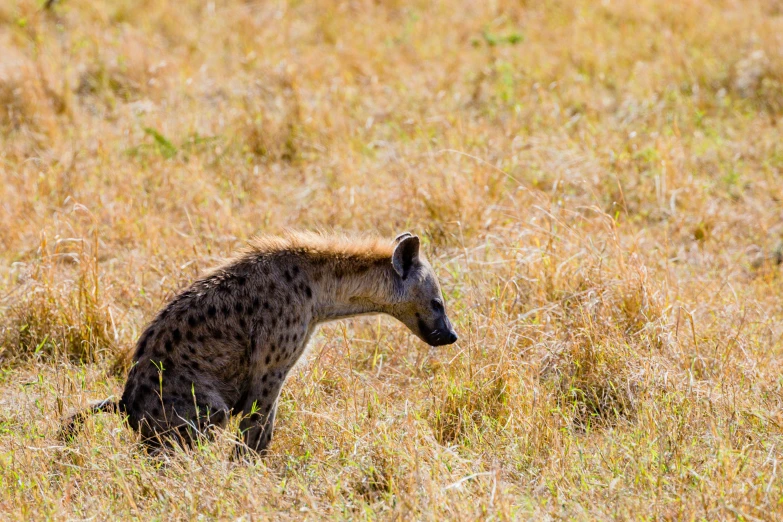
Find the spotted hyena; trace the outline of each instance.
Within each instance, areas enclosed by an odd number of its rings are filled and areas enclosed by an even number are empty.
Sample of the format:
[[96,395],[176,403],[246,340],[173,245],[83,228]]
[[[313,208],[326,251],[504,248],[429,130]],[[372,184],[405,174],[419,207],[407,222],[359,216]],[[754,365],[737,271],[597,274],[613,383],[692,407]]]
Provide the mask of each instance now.
[[263,237],[254,240],[236,257],[192,284],[168,303],[149,324],[138,341],[122,399],[104,401],[72,417],[64,428],[65,433],[73,433],[85,415],[101,410],[126,413],[130,426],[139,431],[147,444],[169,443],[172,439],[189,444],[193,436],[215,426],[225,426],[231,414],[241,414],[240,426],[246,447],[262,453],[271,441],[278,396],[288,373],[300,357],[318,324],[361,314],[384,313],[397,318],[426,343],[437,346],[454,343],[458,338],[447,316],[440,286],[433,270],[421,254],[419,238],[406,232],[391,242],[330,237],[316,234],[290,233],[282,237]]

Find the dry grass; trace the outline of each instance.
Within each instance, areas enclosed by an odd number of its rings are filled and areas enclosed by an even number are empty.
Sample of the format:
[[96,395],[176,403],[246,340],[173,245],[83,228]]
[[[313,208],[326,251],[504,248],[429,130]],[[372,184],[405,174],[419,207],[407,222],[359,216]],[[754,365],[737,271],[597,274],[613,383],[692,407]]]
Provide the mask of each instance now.
[[[147,1],[62,0],[46,13],[38,0],[12,0],[0,3],[0,365],[0,519],[172,518],[321,519],[773,519],[783,517],[783,382],[782,217],[783,8],[772,0],[659,2],[651,0],[517,2]],[[172,293],[258,233],[275,233],[286,227],[368,231],[392,237],[403,229],[419,231],[439,273],[461,341],[443,349],[429,349],[393,321],[377,317],[326,326],[284,390],[270,458],[254,463],[230,462],[230,433],[162,461],[148,458],[119,416],[97,415],[77,440],[64,447],[55,437],[60,416],[93,400],[120,393],[123,379],[112,372],[149,318]]]

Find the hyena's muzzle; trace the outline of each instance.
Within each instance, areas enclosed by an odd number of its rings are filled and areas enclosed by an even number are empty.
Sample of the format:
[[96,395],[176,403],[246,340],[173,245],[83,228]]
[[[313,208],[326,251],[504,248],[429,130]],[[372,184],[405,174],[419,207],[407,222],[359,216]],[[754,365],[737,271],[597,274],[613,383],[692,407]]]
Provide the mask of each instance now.
[[435,320],[432,326],[428,325],[426,321],[420,317],[418,319],[418,327],[423,340],[432,346],[440,346],[453,344],[458,340],[458,336],[451,324],[447,316],[444,314]]

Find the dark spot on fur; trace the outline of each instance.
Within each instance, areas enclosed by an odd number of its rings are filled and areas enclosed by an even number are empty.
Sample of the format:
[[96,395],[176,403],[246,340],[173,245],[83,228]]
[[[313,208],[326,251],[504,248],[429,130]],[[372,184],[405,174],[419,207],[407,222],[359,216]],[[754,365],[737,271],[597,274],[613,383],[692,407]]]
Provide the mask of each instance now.
[[262,377],[262,382],[266,382],[268,378],[268,374],[264,374]]
[[258,297],[257,296],[253,298],[251,306],[251,313],[253,313],[258,309],[260,305],[260,301]]
[[187,320],[189,326],[191,327],[195,327],[197,323],[196,318],[193,316],[189,316]]
[[235,312],[239,314],[243,313],[244,311],[244,307],[242,303],[238,301],[235,304]]
[[188,346],[188,350],[191,354],[195,354],[195,350],[194,346],[190,345]]
[[148,381],[154,386],[158,386],[160,383],[160,375],[156,373],[150,373],[148,377]]
[[172,333],[172,338],[174,343],[176,344],[180,342],[181,340],[181,333],[179,329],[175,328]]
[[158,406],[154,406],[151,410],[151,413],[153,417],[158,417],[160,414],[160,409]]
[[293,266],[292,264],[291,270],[294,277],[296,277],[297,276],[299,272],[299,268],[298,265],[294,264]]
[[246,277],[241,275],[240,275],[236,277],[237,284],[240,286],[244,286],[246,283]]
[[196,361],[191,361],[189,367],[194,370],[197,371],[198,371],[201,369],[200,364]]
[[186,334],[186,338],[189,342],[193,342],[195,339],[195,337],[192,331],[187,331]]
[[138,389],[137,397],[139,397],[143,398],[151,394],[152,390],[152,388],[146,384],[141,384]]
[[201,343],[204,343],[206,339],[206,336],[204,335],[200,335],[197,337],[197,341]]
[[271,360],[271,356],[269,355],[267,355],[265,359],[265,364],[269,364]]
[[165,343],[165,349],[167,353],[171,353],[173,346],[171,339],[167,339]]
[[186,353],[182,353],[181,356],[184,361],[188,361],[190,358],[190,356]]
[[242,333],[241,332],[237,332],[234,337],[236,341],[240,342],[244,340],[244,337]]
[[306,285],[305,288],[305,293],[308,299],[311,299],[312,297],[312,291],[309,285]]
[[209,317],[213,317],[216,315],[217,311],[215,306],[214,305],[210,305],[208,308],[207,313]]
[[275,343],[271,343],[270,348],[270,352],[273,353],[276,351],[277,347]]
[[269,292],[274,292],[276,289],[276,285],[274,281],[270,281],[268,286],[269,290]]
[[268,397],[269,395],[269,390],[268,388],[264,388],[262,392],[262,396],[264,397]]
[[247,325],[246,322],[247,321],[243,318],[240,318],[239,320],[239,324],[240,328],[245,329]]
[[139,343],[138,346],[136,354],[137,357],[141,357],[144,353],[147,345],[147,340],[146,338],[142,338]]
[[284,274],[286,281],[290,283],[292,280],[292,276],[289,270],[287,268]]
[[222,313],[224,316],[228,316],[230,312],[230,307],[226,304],[224,304],[221,309]]
[[269,302],[268,301],[264,301],[263,305],[264,309],[269,310],[270,308]]
[[217,329],[213,329],[212,332],[212,337],[217,340],[221,340],[223,337],[223,333],[221,330]]
[[298,338],[298,334],[294,334],[292,339],[295,343],[296,342]]

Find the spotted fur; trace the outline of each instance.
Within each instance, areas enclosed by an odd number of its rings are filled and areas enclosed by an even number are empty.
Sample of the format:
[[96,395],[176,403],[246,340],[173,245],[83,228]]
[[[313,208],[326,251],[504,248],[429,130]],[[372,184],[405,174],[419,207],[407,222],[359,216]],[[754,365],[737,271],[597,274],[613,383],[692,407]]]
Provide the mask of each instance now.
[[[117,410],[126,413],[130,426],[141,433],[143,439],[151,445],[168,444],[173,440],[189,444],[197,433],[209,433],[211,427],[225,426],[231,414],[240,414],[245,449],[263,453],[271,440],[278,398],[287,374],[301,356],[316,327],[323,322],[366,313],[387,313],[404,322],[415,334],[432,345],[450,344],[457,338],[445,313],[441,291],[432,269],[419,253],[419,238],[406,232],[390,244],[377,239],[357,239],[306,233],[290,233],[281,237],[254,238],[235,258],[196,281],[169,302],[147,326],[138,341],[122,398],[115,403],[104,401],[85,413]],[[84,417],[85,411],[72,417],[64,430],[71,435]]]

